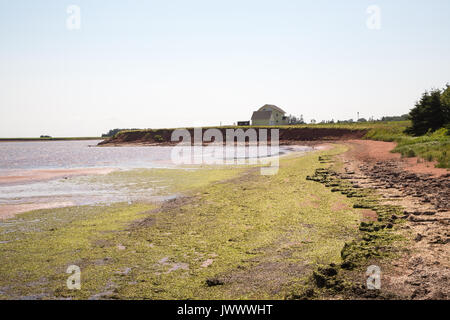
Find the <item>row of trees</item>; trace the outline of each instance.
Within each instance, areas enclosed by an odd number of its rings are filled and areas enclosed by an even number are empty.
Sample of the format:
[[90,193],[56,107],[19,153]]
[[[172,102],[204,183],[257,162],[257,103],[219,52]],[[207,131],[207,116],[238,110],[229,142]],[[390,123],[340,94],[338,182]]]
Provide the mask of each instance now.
[[[389,116],[376,120],[370,117],[369,121],[398,121],[411,119],[412,125],[406,129],[406,133],[414,135],[422,135],[448,126],[450,131],[450,86],[448,83],[444,89],[433,89],[424,93],[421,98],[416,104],[409,114],[405,114],[401,116]],[[305,124],[303,116],[297,117],[289,114],[288,119],[288,124]],[[102,135],[102,137],[112,137],[120,131],[125,129],[112,129],[107,133]],[[348,119],[350,120],[323,121],[320,123],[353,123],[354,119]],[[367,122],[366,118],[360,118],[355,122]],[[312,119],[310,123],[316,123],[316,120]]]
[[303,118],[303,115],[300,115],[300,117],[292,116],[294,115],[289,115],[288,118],[288,124],[305,124],[305,122]]
[[[345,124],[359,122],[366,122],[371,121],[369,122],[384,121],[400,121],[409,120],[409,114],[403,114],[405,115],[397,116],[385,116],[380,119],[373,119],[375,118],[371,117],[368,119],[364,118],[360,118],[356,120],[352,119],[344,120],[337,120],[335,121],[334,119],[328,120],[323,120],[319,123],[324,124],[335,124],[333,123],[341,124]],[[294,116],[290,115],[289,117],[288,115],[288,123],[291,124],[303,124],[307,123],[304,121],[303,114],[299,117]],[[313,124],[317,123],[316,119],[312,119],[309,123]]]
[[112,129],[107,132],[108,133],[102,134],[103,139],[104,138],[112,137],[114,136],[119,132],[125,130],[138,130],[136,129],[123,129],[115,128],[117,129]]
[[[445,88],[441,89],[433,89],[424,93],[410,113],[399,116],[387,116],[376,120],[372,118],[368,120],[364,118],[360,118],[355,122],[380,121],[394,121],[411,120],[411,126],[405,130],[406,133],[417,136],[425,134],[429,132],[433,132],[441,128],[446,127],[450,130],[450,84],[447,84]],[[305,123],[302,115],[299,119],[293,116],[289,116],[289,124],[301,124]],[[339,120],[335,121],[333,119],[329,121],[322,121],[319,123],[354,123],[354,119],[344,120]],[[311,120],[311,123],[316,123],[316,120]]]
[[450,126],[450,86],[448,83],[444,89],[435,89],[425,92],[412,110],[409,115],[412,122],[411,127],[407,128],[406,133],[418,136],[431,132],[435,131],[443,127]]
[[[385,116],[379,119],[373,119],[375,118],[371,117],[368,119],[364,118],[360,118],[356,120],[352,119],[344,120],[333,120],[335,119],[327,120],[323,120],[318,123],[323,124],[341,124],[356,123],[367,122],[371,122],[384,121],[382,122],[391,121],[400,121],[409,120],[409,115],[407,114],[403,114],[405,115],[397,116]],[[302,121],[303,122],[299,123],[294,122],[294,123],[289,122],[289,124],[304,124],[303,118],[302,117]],[[312,119],[309,123],[313,124],[317,123],[316,119]]]

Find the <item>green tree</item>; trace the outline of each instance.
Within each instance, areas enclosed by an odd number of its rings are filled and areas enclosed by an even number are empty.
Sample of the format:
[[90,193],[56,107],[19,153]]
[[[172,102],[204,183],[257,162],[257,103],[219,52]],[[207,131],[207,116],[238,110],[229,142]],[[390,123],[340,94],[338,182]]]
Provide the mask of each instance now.
[[434,131],[444,126],[450,122],[450,105],[448,101],[450,98],[450,91],[449,86],[444,90],[434,89],[429,92],[428,91],[423,94],[420,100],[411,111],[409,115],[412,122],[412,127],[407,128],[406,132],[415,135],[422,135],[430,131]]
[[446,125],[450,124],[450,85],[448,84],[447,83],[446,87],[441,96],[441,104],[442,102],[444,116],[446,120]]
[[298,119],[296,116],[290,115],[288,117],[288,124],[305,124],[303,117],[303,115],[301,115]]

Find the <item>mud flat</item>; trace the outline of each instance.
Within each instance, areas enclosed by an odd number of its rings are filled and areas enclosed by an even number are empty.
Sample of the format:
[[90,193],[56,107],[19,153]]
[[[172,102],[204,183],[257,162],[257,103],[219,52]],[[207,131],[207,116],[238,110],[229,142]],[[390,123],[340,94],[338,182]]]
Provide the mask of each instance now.
[[55,169],[41,170],[37,169],[33,170],[18,170],[10,171],[5,174],[0,176],[0,185],[6,185],[18,183],[30,183],[70,177],[88,175],[106,175],[118,169],[110,168],[82,168],[80,169]]
[[[58,179],[67,179],[70,177],[97,175],[106,175],[117,170],[113,168],[85,168],[83,169],[59,169],[37,170],[16,170],[4,172],[0,176],[0,186],[6,187],[8,186],[28,184]],[[58,208],[75,205],[74,201],[63,201],[55,199],[43,203],[36,200],[29,203],[0,204],[0,220],[13,217],[17,214],[42,209]]]
[[[259,167],[185,171],[180,185],[176,184],[174,189],[183,190],[178,198],[160,203],[127,203],[104,206],[77,206],[24,213],[15,218],[3,220],[0,226],[0,257],[4,262],[0,267],[0,298],[19,298],[36,297],[50,299],[70,298],[75,299],[172,299],[269,298],[284,299],[301,290],[318,264],[340,263],[341,248],[357,234],[361,216],[359,209],[353,209],[350,200],[339,194],[331,192],[321,185],[305,179],[322,165],[318,160],[318,154],[337,154],[346,150],[341,145],[327,149],[281,159],[278,175],[262,176]],[[74,291],[66,288],[66,268],[74,263],[82,269],[82,289]]]
[[[151,203],[138,202],[99,206],[79,206],[30,212],[0,222],[0,259],[5,262],[0,265],[0,298],[91,299],[403,299],[448,299],[448,196],[448,175],[444,174],[417,174],[407,170],[407,162],[389,153],[392,144],[377,144],[378,152],[373,153],[370,142],[358,141],[327,143],[327,147],[299,156],[291,156],[281,159],[278,174],[271,176],[262,176],[258,167],[242,168],[217,168],[213,170],[181,171],[171,170],[170,174],[180,181],[172,186],[179,191],[179,197],[167,201]],[[74,264],[82,268],[82,290],[68,290],[66,268]],[[369,290],[366,285],[366,270],[369,265],[378,265],[382,272],[381,289]],[[120,173],[126,179],[128,173]]]
[[0,205],[0,220],[14,217],[17,214],[27,212],[44,209],[48,209],[66,207],[76,205],[72,202],[68,201],[63,202],[59,201],[53,201],[55,202],[39,203],[16,204],[6,205]]

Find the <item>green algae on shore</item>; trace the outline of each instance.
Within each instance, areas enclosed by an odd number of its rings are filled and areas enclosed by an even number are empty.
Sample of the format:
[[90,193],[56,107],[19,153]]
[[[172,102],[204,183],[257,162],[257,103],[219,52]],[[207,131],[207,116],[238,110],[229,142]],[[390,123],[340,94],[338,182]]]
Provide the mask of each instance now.
[[[3,263],[0,267],[0,298],[34,297],[49,299],[71,298],[76,299],[268,299],[283,299],[295,289],[307,285],[312,271],[318,266],[342,262],[341,249],[357,236],[361,218],[360,210],[353,208],[352,200],[339,193],[332,192],[323,185],[305,179],[316,170],[326,166],[318,161],[318,155],[335,155],[345,151],[346,147],[338,146],[333,149],[280,160],[279,174],[263,177],[256,168],[219,168],[212,171],[198,170],[196,178],[191,180],[180,172],[182,178],[171,186],[171,191],[181,190],[184,197],[162,203],[115,204],[110,206],[88,206],[36,211],[3,222],[0,226],[0,256]],[[69,265],[78,265],[81,269],[81,290],[69,290],[66,286],[67,275],[66,270]],[[177,171],[155,171],[149,175],[177,179]],[[125,174],[119,178],[134,180]]]
[[141,190],[152,189],[155,195],[160,195],[162,196],[187,192],[207,186],[209,184],[233,178],[238,176],[245,170],[243,167],[227,166],[193,166],[189,168],[165,169],[137,169],[116,171],[104,176],[88,176],[80,178],[78,182],[110,185],[116,187],[124,187],[131,190]]

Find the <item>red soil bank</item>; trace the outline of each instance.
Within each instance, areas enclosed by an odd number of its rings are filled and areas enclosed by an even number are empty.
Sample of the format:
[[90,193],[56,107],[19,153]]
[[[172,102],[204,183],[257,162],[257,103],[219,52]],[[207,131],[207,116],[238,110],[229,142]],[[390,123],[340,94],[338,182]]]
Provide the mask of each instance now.
[[[367,132],[367,130],[335,129],[333,128],[279,128],[279,138],[281,144],[288,143],[295,141],[311,141],[338,140],[361,139]],[[98,145],[107,145],[134,144],[159,144],[164,145],[176,143],[177,142],[171,142],[171,136],[174,129],[159,129],[155,130],[144,130],[124,132],[119,134],[112,138],[107,139]],[[222,133],[225,140],[227,128],[218,128]],[[254,128],[259,135],[259,129],[275,129],[270,127],[266,128],[259,127]],[[187,129],[190,133],[193,141],[194,133],[194,129],[192,128]],[[270,140],[270,130],[267,130],[268,138]],[[208,129],[202,129],[203,133]]]

